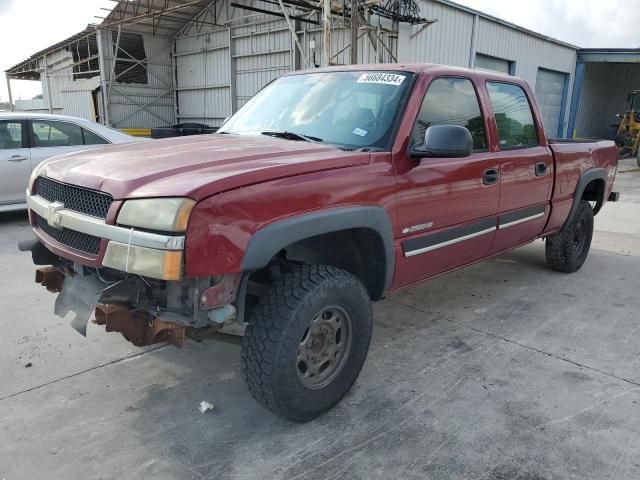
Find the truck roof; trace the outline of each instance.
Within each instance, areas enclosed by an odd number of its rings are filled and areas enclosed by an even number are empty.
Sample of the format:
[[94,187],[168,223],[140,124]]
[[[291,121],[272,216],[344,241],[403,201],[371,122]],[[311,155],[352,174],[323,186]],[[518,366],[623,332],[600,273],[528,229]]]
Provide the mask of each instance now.
[[482,79],[508,80],[514,83],[520,83],[524,81],[518,77],[501,73],[453,66],[430,63],[382,63],[378,64],[367,64],[345,65],[317,68],[288,72],[285,76],[322,72],[343,71],[403,71],[415,73],[427,73],[437,75],[462,75]]

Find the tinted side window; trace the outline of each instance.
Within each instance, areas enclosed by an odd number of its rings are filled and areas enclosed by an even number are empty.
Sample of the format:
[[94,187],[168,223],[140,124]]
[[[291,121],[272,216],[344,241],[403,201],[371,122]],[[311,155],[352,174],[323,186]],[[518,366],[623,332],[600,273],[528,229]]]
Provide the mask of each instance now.
[[486,82],[497,125],[501,149],[523,148],[537,146],[538,142],[536,130],[531,107],[523,89],[517,85],[495,82]]
[[108,144],[108,141],[87,129],[83,128],[82,130],[84,138],[84,144],[89,145]]
[[18,121],[0,121],[0,149],[13,149],[22,148],[22,122]]
[[426,94],[417,119],[412,132],[412,143],[417,144],[423,143],[426,129],[432,125],[459,125],[467,128],[472,133],[474,150],[483,150],[487,148],[487,144],[484,124],[475,90],[470,80],[459,78],[438,78],[431,83]]
[[65,146],[84,145],[81,127],[72,123],[46,120],[36,120],[31,122],[33,145],[35,147],[52,147]]

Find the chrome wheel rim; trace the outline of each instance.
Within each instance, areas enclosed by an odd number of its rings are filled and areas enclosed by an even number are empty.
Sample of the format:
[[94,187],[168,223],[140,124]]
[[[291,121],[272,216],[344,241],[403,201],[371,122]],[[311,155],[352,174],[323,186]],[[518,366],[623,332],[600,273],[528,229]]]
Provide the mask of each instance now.
[[350,353],[353,335],[353,322],[351,317],[344,308],[337,306],[327,306],[315,315],[310,324],[302,336],[298,349],[296,361],[296,369],[301,382],[306,388],[315,389],[322,388],[330,383],[341,371]]

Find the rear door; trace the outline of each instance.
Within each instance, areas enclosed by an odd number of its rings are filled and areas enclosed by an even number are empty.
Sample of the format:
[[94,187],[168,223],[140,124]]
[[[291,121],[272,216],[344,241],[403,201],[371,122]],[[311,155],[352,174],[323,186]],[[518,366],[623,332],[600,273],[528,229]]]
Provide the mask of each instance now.
[[26,146],[26,139],[25,122],[22,120],[0,120],[0,205],[5,204],[25,203],[25,193],[30,175],[29,150]]
[[553,160],[551,152],[546,144],[542,124],[536,120],[529,96],[520,85],[497,81],[487,81],[486,86],[495,121],[499,150],[496,154],[500,172],[500,198],[498,212],[498,228],[492,249],[494,253],[525,243],[536,238],[542,231],[548,216],[553,173]]
[[482,113],[476,90],[471,80],[464,77],[439,77],[430,82],[412,131],[410,143],[423,143],[425,130],[432,125],[460,125],[470,129],[474,143],[474,150],[471,156],[464,158],[425,158],[421,160],[409,158],[405,149],[394,155],[398,185],[398,231],[394,233],[400,240],[395,286],[401,287],[488,256],[495,231],[499,195],[498,162],[488,148],[486,116]]

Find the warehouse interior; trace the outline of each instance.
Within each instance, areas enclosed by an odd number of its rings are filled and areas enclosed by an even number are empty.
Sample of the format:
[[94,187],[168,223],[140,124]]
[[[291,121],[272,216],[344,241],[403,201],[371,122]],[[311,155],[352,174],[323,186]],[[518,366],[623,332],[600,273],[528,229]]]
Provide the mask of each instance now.
[[574,90],[569,128],[574,137],[589,138],[601,138],[614,139],[619,121],[615,114],[622,114],[628,107],[627,96],[634,90],[640,89],[640,49],[583,49],[578,52],[578,57]]

